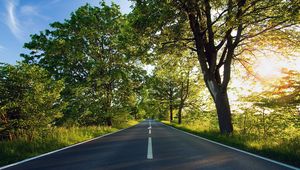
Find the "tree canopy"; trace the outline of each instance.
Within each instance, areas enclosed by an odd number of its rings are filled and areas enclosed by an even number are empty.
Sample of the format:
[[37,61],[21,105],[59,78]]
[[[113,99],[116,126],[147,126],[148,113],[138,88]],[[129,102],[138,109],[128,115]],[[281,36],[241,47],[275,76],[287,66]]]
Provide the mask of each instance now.
[[[35,34],[31,35],[31,40],[23,45],[31,52],[22,55],[23,61],[15,66],[2,65],[0,70],[1,80],[1,121],[6,123],[2,130],[11,126],[15,129],[20,126],[8,122],[16,119],[20,123],[24,115],[27,121],[33,121],[41,115],[46,115],[41,126],[64,125],[78,125],[82,126],[97,125],[105,125],[112,126],[129,119],[150,117],[173,120],[177,119],[180,125],[183,118],[193,117],[202,113],[216,113],[219,129],[222,134],[231,134],[233,130],[236,107],[232,113],[231,103],[234,89],[230,80],[240,79],[242,81],[261,81],[261,76],[256,76],[254,62],[258,61],[260,51],[272,50],[285,55],[299,55],[299,0],[291,1],[276,0],[272,1],[260,0],[205,0],[201,1],[191,0],[133,0],[132,12],[127,15],[121,14],[119,6],[113,3],[109,6],[102,0],[98,6],[84,5],[72,13],[69,18],[61,22],[50,23],[50,28]],[[261,98],[253,97],[256,92],[246,95],[241,94],[239,100],[259,107],[291,105],[295,112],[299,102],[299,71],[288,68],[282,71],[285,76],[276,81],[279,85],[273,86],[271,91],[266,90],[261,94]],[[243,70],[246,69],[246,76],[239,73]],[[240,102],[238,107],[243,108],[245,103]],[[151,70],[145,66],[150,66],[155,69]],[[237,67],[238,72],[232,68]],[[234,92],[239,94],[239,89]]]
[[[215,1],[211,0],[197,1],[175,0],[167,1],[148,0],[144,1],[136,0],[133,12],[133,26],[138,30],[143,30],[141,36],[155,37],[148,43],[158,43],[153,46],[159,48],[163,45],[170,43],[177,47],[178,46],[190,49],[196,53],[201,69],[205,83],[214,101],[216,106],[219,123],[221,133],[230,133],[233,131],[230,106],[228,99],[227,89],[231,76],[231,68],[234,59],[238,59],[252,39],[265,33],[280,30],[284,32],[287,31],[299,22],[299,2],[293,1],[271,1],[255,0],[251,1],[241,0]],[[154,41],[160,39],[162,41]]]

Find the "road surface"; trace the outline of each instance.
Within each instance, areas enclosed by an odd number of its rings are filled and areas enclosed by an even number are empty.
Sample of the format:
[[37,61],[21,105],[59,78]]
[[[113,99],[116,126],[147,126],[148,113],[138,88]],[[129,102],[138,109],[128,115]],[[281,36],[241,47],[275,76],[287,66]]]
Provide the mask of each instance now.
[[7,170],[19,169],[26,170],[32,170],[36,169],[47,170],[53,169],[54,170],[64,169],[69,170],[102,169],[128,169],[132,170],[147,169],[151,169],[155,170],[160,169],[178,169],[182,170],[191,169],[217,170],[215,169],[230,170],[282,170],[291,168],[255,157],[238,151],[209,142],[170,127],[166,126],[161,123],[150,120],[146,120],[135,126],[113,134],[70,148],[7,168]]

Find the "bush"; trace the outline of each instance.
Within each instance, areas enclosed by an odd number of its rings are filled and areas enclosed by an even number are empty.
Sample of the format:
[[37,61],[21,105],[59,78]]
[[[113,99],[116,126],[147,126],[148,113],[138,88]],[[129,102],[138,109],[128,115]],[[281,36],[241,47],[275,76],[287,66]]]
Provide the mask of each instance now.
[[29,139],[33,138],[34,132],[49,127],[54,120],[62,116],[62,110],[64,106],[60,99],[60,93],[64,86],[63,81],[53,81],[47,71],[37,66],[31,66],[23,64],[16,66],[5,65],[0,67],[1,82],[0,95],[0,132],[1,138],[8,138],[11,140],[24,132]]

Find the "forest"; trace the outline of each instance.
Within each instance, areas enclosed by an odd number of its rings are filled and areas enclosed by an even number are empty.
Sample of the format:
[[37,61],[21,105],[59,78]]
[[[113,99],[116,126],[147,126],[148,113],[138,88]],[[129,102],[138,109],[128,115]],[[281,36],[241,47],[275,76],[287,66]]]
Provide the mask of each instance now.
[[31,40],[23,45],[30,52],[21,54],[22,60],[15,65],[0,63],[0,166],[69,145],[136,124],[143,119],[151,118],[177,128],[217,141],[293,165],[300,166],[300,27],[300,0],[221,0],[131,0],[133,5],[130,14],[121,14],[119,5],[100,2],[99,6],[83,5],[62,22],[51,23],[50,28],[31,35]]

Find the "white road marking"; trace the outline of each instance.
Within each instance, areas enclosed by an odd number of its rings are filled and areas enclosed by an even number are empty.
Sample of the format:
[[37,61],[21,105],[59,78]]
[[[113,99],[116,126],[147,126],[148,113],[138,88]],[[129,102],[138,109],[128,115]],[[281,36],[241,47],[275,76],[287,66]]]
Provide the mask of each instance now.
[[151,131],[152,127],[150,127],[152,126],[148,127],[149,133],[150,135],[151,133]]
[[287,164],[270,159],[265,157],[261,156],[245,151],[229,146],[224,144],[207,139],[190,133],[184,131],[173,127],[171,126],[166,125],[163,123],[161,123],[165,126],[173,129],[184,133],[191,136],[207,141],[211,143],[213,143],[230,149],[246,154],[257,158],[262,159],[266,161],[271,162],[278,165],[295,170],[300,170],[300,168],[295,167]]
[[147,155],[147,159],[153,159],[152,146],[152,141],[151,137],[148,137],[148,146]]
[[93,141],[104,137],[107,136],[117,133],[122,131],[133,127],[139,124],[136,124],[136,125],[123,129],[119,130],[115,132],[113,132],[106,134],[103,135],[89,140],[85,141],[69,146],[56,150],[43,154],[39,155],[35,157],[29,158],[15,163],[11,164],[1,167],[0,166],[0,170],[1,170],[15,166],[23,163],[28,162],[32,160],[34,160],[45,156],[59,152],[67,149],[72,148],[79,145]]
[[[150,137],[148,137],[148,144],[147,155],[147,159],[153,159],[152,144],[152,138]],[[151,135],[151,128],[152,130],[151,124],[151,120],[149,120],[149,125],[148,129],[149,131],[149,135]]]

